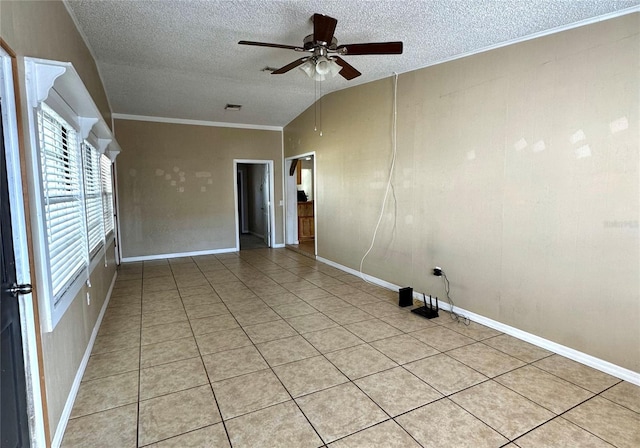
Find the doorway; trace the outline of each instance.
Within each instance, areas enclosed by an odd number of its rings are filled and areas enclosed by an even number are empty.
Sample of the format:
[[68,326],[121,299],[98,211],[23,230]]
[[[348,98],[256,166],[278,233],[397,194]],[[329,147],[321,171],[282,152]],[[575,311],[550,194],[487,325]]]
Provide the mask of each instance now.
[[[18,296],[15,291],[17,283],[11,221],[11,210],[9,198],[3,131],[2,123],[0,122],[0,227],[1,234],[0,243],[1,293],[0,301],[1,319],[1,379],[1,446],[14,447],[29,446],[29,434],[26,395],[26,384],[23,353],[22,334]],[[0,113],[2,110],[2,98],[0,98]]]
[[234,160],[236,219],[236,250],[242,250],[273,247],[274,224],[273,189],[273,161],[257,160]]
[[46,404],[43,385],[40,381],[38,326],[35,298],[30,289],[31,278],[29,262],[29,251],[30,243],[27,238],[24,197],[22,187],[22,178],[13,77],[16,62],[14,53],[0,41],[0,206],[0,254],[2,275],[0,301],[2,354],[1,395],[1,446],[45,446],[47,428],[44,419]]
[[286,243],[289,248],[302,254],[314,257],[317,253],[317,197],[316,164],[315,151],[285,159],[285,166],[287,173],[285,184],[286,194]]

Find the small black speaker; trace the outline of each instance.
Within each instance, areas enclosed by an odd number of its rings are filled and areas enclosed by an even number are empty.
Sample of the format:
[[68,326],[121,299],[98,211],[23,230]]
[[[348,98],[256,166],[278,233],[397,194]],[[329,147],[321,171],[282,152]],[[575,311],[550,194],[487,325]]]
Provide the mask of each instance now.
[[413,288],[411,287],[406,287],[404,288],[400,288],[399,291],[399,306],[402,307],[412,306],[413,304]]

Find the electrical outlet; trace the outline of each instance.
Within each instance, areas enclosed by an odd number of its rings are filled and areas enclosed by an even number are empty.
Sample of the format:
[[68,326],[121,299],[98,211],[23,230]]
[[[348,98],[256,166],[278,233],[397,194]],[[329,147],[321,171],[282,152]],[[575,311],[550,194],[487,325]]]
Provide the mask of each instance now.
[[439,266],[435,266],[433,269],[433,275],[436,276],[442,276],[442,270]]

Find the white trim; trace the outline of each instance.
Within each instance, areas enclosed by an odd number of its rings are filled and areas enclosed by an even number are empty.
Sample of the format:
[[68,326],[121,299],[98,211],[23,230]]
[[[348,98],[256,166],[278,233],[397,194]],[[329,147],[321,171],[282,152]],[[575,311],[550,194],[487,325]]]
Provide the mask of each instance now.
[[80,135],[83,140],[88,138],[94,125],[98,122],[98,118],[94,117],[78,117],[78,122]]
[[509,40],[471,51],[464,53],[454,55],[450,57],[438,60],[419,67],[416,67],[406,71],[399,72],[400,74],[407,73],[464,58],[474,55],[516,44],[570,30],[584,26],[597,23],[619,17],[637,12],[640,12],[640,5],[593,17],[569,24],[557,27]]
[[295,172],[293,176],[289,174],[291,162],[293,158],[284,158],[283,179],[285,185],[283,189],[284,193],[284,226],[285,236],[284,240],[285,244],[298,244],[297,208],[297,189],[295,176]]
[[110,300],[117,276],[116,270],[106,296],[105,300],[93,329],[91,336],[73,382],[52,441],[52,448],[58,448],[61,444],[70,416],[80,385],[88,363],[100,326]]
[[240,218],[238,208],[238,204],[239,200],[238,195],[238,190],[237,186],[238,182],[238,164],[234,159],[233,164],[233,181],[234,185],[233,189],[234,197],[234,208],[235,224],[234,228],[235,240],[235,251],[240,252],[240,221],[239,223]]
[[[12,58],[0,47],[0,96],[3,100],[3,117],[0,118],[3,122],[4,146],[6,161],[7,179],[11,212],[11,220],[17,284],[33,284],[29,263],[28,242],[26,227],[25,207],[20,158],[13,75]],[[26,387],[27,417],[29,421],[29,433],[32,447],[46,447],[46,440],[38,355],[37,333],[41,330],[36,328],[32,294],[19,296],[19,308]]]
[[275,244],[274,243],[273,248],[284,248],[286,247],[285,244]]
[[268,226],[269,224],[268,232],[269,242],[268,246],[273,247],[275,243],[276,239],[276,231],[275,208],[275,172],[274,165],[275,161],[271,160],[267,165],[267,170],[269,186],[268,206],[269,206],[269,218]]
[[286,243],[286,184],[285,180],[287,175],[285,158],[284,155],[284,130],[281,133],[281,169],[282,197],[281,201],[282,207],[282,245],[274,245],[274,247],[285,247]]
[[34,262],[37,267],[33,281],[38,287],[41,317],[40,324],[44,332],[51,333],[86,280],[83,273],[54,305],[49,262],[49,248],[46,235],[46,218],[44,214],[44,198],[37,119],[38,109],[43,101],[47,102],[75,128],[81,128],[83,138],[92,133],[96,139],[110,139],[106,151],[112,162],[121,150],[76,70],[71,63],[28,57],[24,57],[27,97],[27,102],[30,106],[27,115],[30,144],[25,154],[28,166],[26,175],[31,181],[32,188],[28,192],[31,205],[31,218],[34,255]]
[[128,257],[124,257],[120,260],[124,263],[129,262],[149,261],[156,260],[174,258],[197,256],[208,255],[212,255],[226,253],[237,252],[237,250],[234,246],[234,248],[228,248],[208,250],[187,252],[181,253],[160,254],[143,256]]
[[[317,194],[318,190],[317,185],[317,161],[316,150],[285,158],[285,169],[286,167],[286,162],[295,159],[300,159],[304,157],[313,157],[313,194],[314,216],[314,255],[317,256],[318,252],[318,239],[317,212],[318,202]],[[293,197],[288,197],[285,195],[286,200],[293,201],[297,204],[297,195]],[[283,176],[288,176],[288,170],[284,169],[283,172]],[[297,216],[294,221],[297,231]],[[286,225],[286,214],[285,216],[285,227]],[[286,232],[285,234],[285,244],[286,242]],[[297,240],[295,244],[300,244]],[[297,205],[295,208],[297,214]],[[296,238],[298,236],[296,231]],[[286,202],[285,204],[285,210],[286,208]]]
[[[466,310],[457,307],[455,308],[471,320],[502,332],[575,361],[634,384],[640,386],[640,373],[636,372],[630,370],[563,345],[496,321]],[[442,308],[450,308],[446,302]]]
[[369,275],[364,273],[361,275],[359,271],[345,266],[319,256],[316,256],[316,260],[324,263],[328,265],[356,276],[362,278],[366,281],[385,288],[391,290],[397,290],[401,287],[394,284]]
[[313,186],[314,215],[314,256],[317,256],[318,252],[318,214],[318,194],[317,181],[318,177],[317,166],[317,158],[316,153],[317,152],[313,151]]
[[66,72],[68,66],[53,64],[40,63],[36,64],[27,64],[26,76],[30,86],[29,91],[31,100],[29,101],[29,105],[33,108],[38,107],[40,103],[48,98],[50,92],[53,88],[55,80]]
[[114,199],[115,224],[116,225],[114,238],[116,242],[115,253],[116,260],[116,264],[119,265],[123,259],[122,252],[122,244],[120,220],[119,196],[118,181],[118,169],[117,162],[113,163],[112,177],[114,193]]
[[232,128],[249,129],[258,130],[283,131],[283,126],[260,125],[252,124],[221,122],[198,120],[176,118],[147,116],[117,113],[112,113],[112,117],[115,119],[136,121],[153,122],[176,124],[180,124],[202,126]]
[[[598,370],[636,385],[640,386],[640,373],[622,367],[563,345],[513,327],[456,306],[456,312],[463,314],[471,320],[542,348]],[[316,260],[359,277],[362,275],[358,271],[327,259],[317,256]],[[362,274],[365,280],[388,289],[397,291],[400,287],[391,283],[366,274]],[[440,304],[440,308],[450,311],[452,307],[443,300]],[[414,299],[421,299],[421,293],[414,291]]]

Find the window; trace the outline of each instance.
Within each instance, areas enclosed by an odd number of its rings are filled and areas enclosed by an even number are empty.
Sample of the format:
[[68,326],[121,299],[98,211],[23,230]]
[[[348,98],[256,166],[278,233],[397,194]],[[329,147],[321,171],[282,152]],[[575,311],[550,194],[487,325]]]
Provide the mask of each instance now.
[[107,156],[103,155],[100,157],[102,192],[102,202],[103,210],[104,230],[106,236],[114,230],[114,218],[113,195],[112,180],[111,161]]
[[97,252],[104,240],[105,231],[104,226],[102,196],[101,167],[101,156],[95,148],[89,143],[86,140],[83,145],[84,164],[85,202],[89,253],[91,257]]
[[[28,106],[29,140],[25,153],[33,175],[30,192],[31,222],[34,239],[34,261],[43,330],[49,332],[53,330],[74,300],[83,300],[82,289],[91,287],[91,277],[100,264],[100,249],[107,250],[107,236],[113,239],[113,198],[111,166],[120,149],[110,130],[74,68],[70,63],[24,57],[25,75]],[[104,251],[105,264],[108,257]]]
[[82,201],[82,174],[76,133],[70,125],[44,103],[38,113],[42,182],[44,197],[44,210],[46,225],[52,288],[55,304],[59,301],[61,296],[80,273],[85,266],[86,258],[86,247],[84,216],[84,209]]

